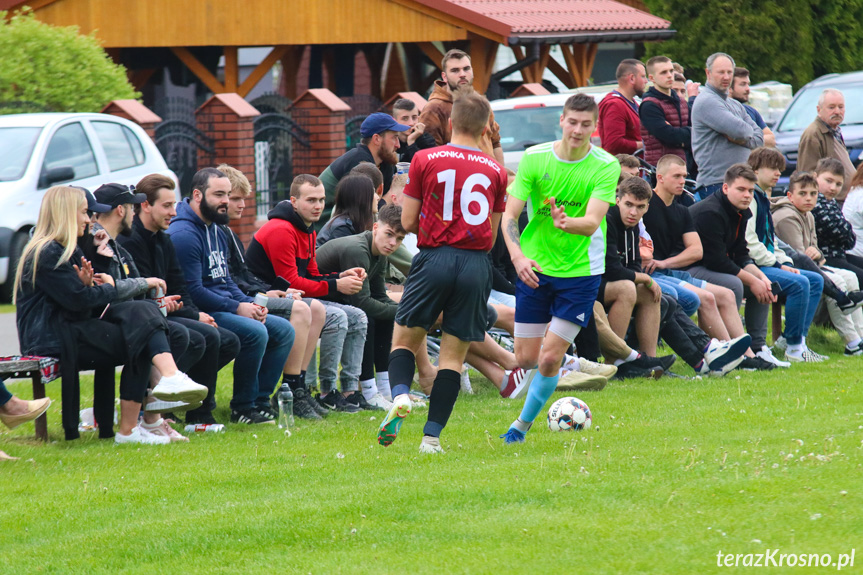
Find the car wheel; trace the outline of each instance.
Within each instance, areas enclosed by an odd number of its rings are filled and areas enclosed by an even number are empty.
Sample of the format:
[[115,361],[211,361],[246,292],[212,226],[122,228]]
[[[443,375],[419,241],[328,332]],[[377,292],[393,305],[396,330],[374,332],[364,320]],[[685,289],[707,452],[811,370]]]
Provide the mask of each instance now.
[[18,263],[25,246],[29,239],[29,234],[25,231],[15,233],[10,243],[9,252],[9,265],[6,282],[0,288],[0,298],[4,302],[11,302],[13,293],[15,275],[17,270]]

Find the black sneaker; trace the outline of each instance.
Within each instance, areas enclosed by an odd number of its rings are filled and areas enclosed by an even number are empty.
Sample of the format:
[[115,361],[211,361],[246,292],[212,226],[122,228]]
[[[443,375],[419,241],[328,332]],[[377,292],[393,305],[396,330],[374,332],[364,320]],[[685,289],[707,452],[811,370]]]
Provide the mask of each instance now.
[[358,413],[361,409],[356,405],[347,401],[343,395],[338,390],[334,390],[323,396],[319,394],[317,397],[318,401],[325,407],[331,411],[337,411],[347,413]]
[[631,362],[624,363],[623,365],[633,364],[631,366],[647,369],[655,368],[657,366],[661,367],[663,371],[668,371],[675,362],[677,358],[677,355],[672,354],[660,357],[654,357],[639,353],[638,357]]
[[295,391],[295,403],[297,400],[297,391],[302,391],[301,395],[304,399],[303,401],[309,405],[321,418],[325,418],[330,414],[330,410],[323,406],[321,402],[313,396],[310,390],[303,388],[304,389]]
[[735,369],[750,371],[769,371],[775,369],[776,365],[758,357],[745,357],[743,360]]
[[863,354],[863,342],[857,346],[853,347],[853,348],[846,345],[844,351],[844,355],[849,356],[857,356]]
[[267,418],[256,408],[249,409],[240,411],[236,410],[232,410],[230,420],[233,423],[239,423],[252,425],[253,424],[275,424],[275,420]]
[[188,424],[202,424],[209,425],[218,423],[213,417],[212,413],[195,414],[189,411],[186,416],[185,422],[188,426]]
[[618,366],[618,370],[614,377],[616,379],[650,378],[658,379],[664,374],[664,370],[660,365],[655,365],[648,367],[639,367],[634,361],[624,363]]
[[263,405],[258,405],[254,408],[268,419],[275,422],[278,416],[278,410],[273,408],[270,404],[261,404]]
[[383,407],[372,405],[368,403],[361,391],[354,391],[350,396],[346,397],[347,402],[357,406],[360,410],[371,411],[384,411]]
[[294,396],[293,405],[293,409],[294,415],[302,419],[317,420],[321,420],[322,418],[314,408],[312,404],[316,403],[305,388],[299,388],[293,391]]
[[846,297],[836,299],[839,308],[843,315],[849,315],[862,306],[863,306],[863,291],[856,290],[842,294]]

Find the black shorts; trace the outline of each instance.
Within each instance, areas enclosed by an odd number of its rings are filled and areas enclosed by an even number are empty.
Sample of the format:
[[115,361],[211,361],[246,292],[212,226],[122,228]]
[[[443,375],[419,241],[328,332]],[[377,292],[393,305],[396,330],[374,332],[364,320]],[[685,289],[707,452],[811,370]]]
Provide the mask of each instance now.
[[488,319],[487,301],[491,290],[492,282],[491,265],[486,252],[477,250],[466,250],[445,246],[435,248],[424,248],[414,257],[395,319],[396,323],[409,328],[420,327],[429,330],[443,311],[442,331],[454,336],[463,341],[484,341]]

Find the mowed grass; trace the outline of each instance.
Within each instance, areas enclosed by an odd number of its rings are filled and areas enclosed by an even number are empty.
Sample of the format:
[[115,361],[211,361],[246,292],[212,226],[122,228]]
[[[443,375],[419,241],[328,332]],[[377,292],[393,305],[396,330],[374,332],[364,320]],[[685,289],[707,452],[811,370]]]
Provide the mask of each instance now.
[[[765,373],[733,373],[723,379],[612,382],[603,392],[578,394],[593,411],[593,428],[585,432],[551,433],[540,419],[523,445],[505,446],[498,437],[518,414],[523,401],[504,400],[476,373],[472,379],[478,394],[461,396],[442,439],[445,455],[422,456],[417,452],[427,411],[422,409],[409,416],[395,445],[385,449],[376,444],[376,430],[382,414],[332,415],[323,423],[299,422],[290,438],[273,426],[228,426],[228,433],[194,435],[190,443],[156,447],[119,447],[90,435],[74,442],[63,442],[58,400],[48,412],[52,444],[36,444],[31,424],[0,436],[0,448],[22,460],[0,463],[0,573],[496,573],[554,572],[691,574],[748,570],[717,567],[717,552],[745,554],[780,548],[782,553],[848,553],[857,548],[854,573],[863,561],[863,358],[844,358],[836,335],[818,330],[811,339],[814,348],[832,355],[830,362]],[[231,372],[222,371],[217,418],[227,420]],[[9,389],[29,398],[28,382],[14,382]],[[59,384],[49,385],[49,396],[60,398]],[[772,569],[779,574],[798,571],[787,567]]]

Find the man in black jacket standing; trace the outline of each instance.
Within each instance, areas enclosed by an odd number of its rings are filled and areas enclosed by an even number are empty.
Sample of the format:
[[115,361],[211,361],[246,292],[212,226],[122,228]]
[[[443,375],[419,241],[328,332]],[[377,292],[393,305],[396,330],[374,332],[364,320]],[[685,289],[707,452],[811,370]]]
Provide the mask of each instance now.
[[208,388],[208,394],[200,408],[186,412],[186,424],[217,424],[211,413],[215,407],[215,390],[219,370],[235,358],[240,348],[239,338],[231,331],[218,327],[212,316],[199,310],[194,304],[187,290],[185,277],[177,259],[172,241],[164,232],[176,214],[175,182],[170,178],[157,173],[143,177],[136,187],[136,191],[145,195],[147,200],[136,206],[136,214],[133,220],[131,235],[119,238],[121,245],[130,253],[142,275],[163,278],[167,285],[167,293],[180,296],[179,302],[182,306],[168,315],[169,319],[204,337],[205,351],[201,360],[189,370],[190,377]]

